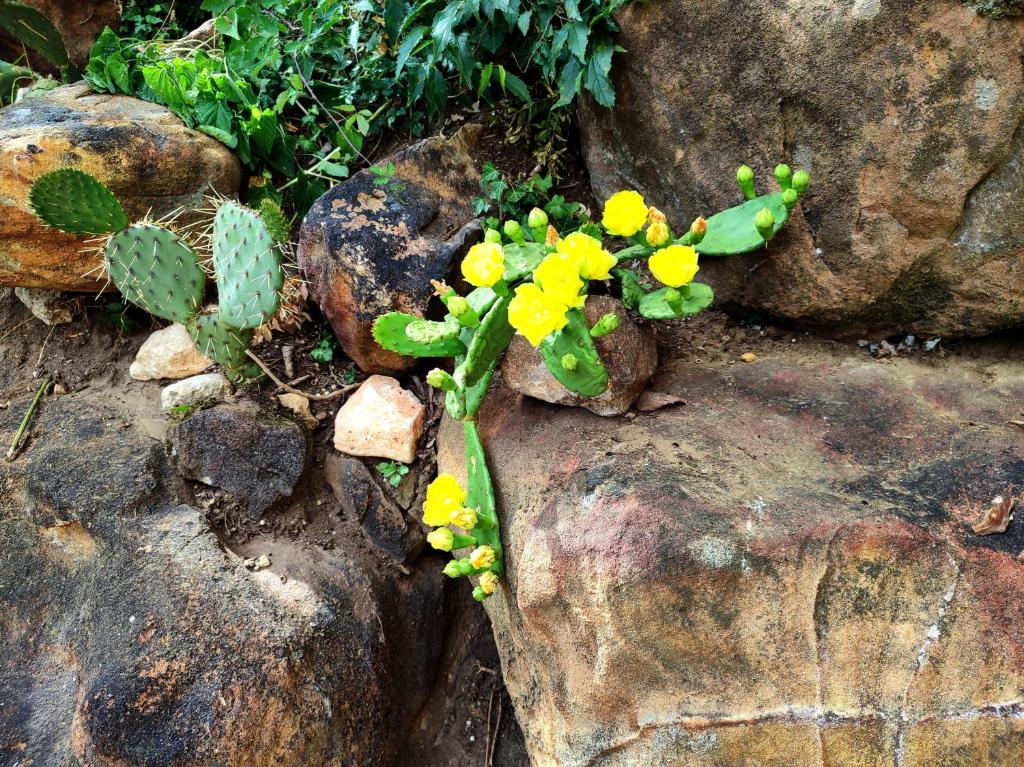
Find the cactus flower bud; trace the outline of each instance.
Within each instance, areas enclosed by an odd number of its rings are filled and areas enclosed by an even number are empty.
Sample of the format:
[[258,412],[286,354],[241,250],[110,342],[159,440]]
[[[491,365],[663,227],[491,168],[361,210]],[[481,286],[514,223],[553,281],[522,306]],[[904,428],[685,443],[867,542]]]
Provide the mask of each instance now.
[[485,592],[481,586],[476,586],[473,590],[472,595],[474,599],[479,602],[482,602],[487,599],[489,595]]
[[478,520],[478,515],[476,510],[471,508],[459,508],[450,513],[449,522],[464,530],[471,530],[476,527]]
[[573,371],[577,368],[578,360],[576,356],[571,353],[567,353],[561,358],[560,363],[563,369],[569,371]]
[[545,211],[539,208],[535,207],[528,213],[528,225],[531,229],[544,228],[548,227],[549,219]]
[[796,190],[792,188],[788,188],[783,192],[783,196],[782,198],[787,210],[792,210],[798,202],[799,196]]
[[491,595],[496,591],[499,580],[498,576],[493,571],[488,571],[480,575],[479,582],[479,586],[486,595]]
[[752,199],[756,197],[756,191],[754,183],[754,172],[748,165],[742,165],[737,169],[736,176],[736,180],[747,199]]
[[503,225],[503,232],[507,237],[513,238],[522,231],[521,226],[516,220],[508,220]]
[[803,194],[809,186],[811,182],[810,174],[805,170],[798,170],[793,176],[792,183],[792,187],[796,190],[799,195]]
[[663,223],[667,223],[667,218],[664,213],[655,207],[651,206],[648,210],[648,215],[647,219],[649,224]]
[[470,306],[468,302],[464,297],[455,295],[457,296],[452,296],[447,299],[447,307],[453,316],[458,317],[464,314],[469,310]]
[[556,247],[560,235],[553,225],[549,224],[547,230],[544,242],[545,245],[549,247]]
[[457,578],[463,575],[463,568],[459,560],[455,560],[453,559],[448,562],[443,569],[443,574],[450,578]]
[[496,560],[496,553],[493,547],[489,545],[482,545],[473,550],[469,556],[468,561],[473,569],[482,569],[487,568],[494,564]]
[[792,178],[792,172],[790,166],[784,164],[780,164],[775,167],[774,174],[776,179],[781,189],[785,191],[791,188]]
[[447,528],[439,528],[430,532],[427,536],[427,541],[433,548],[437,550],[450,552],[454,548],[455,537],[453,532]]
[[757,230],[761,237],[768,241],[774,235],[775,219],[770,209],[766,208],[762,208],[756,215],[754,219],[754,223]]
[[645,234],[648,245],[652,247],[660,247],[668,242],[670,235],[669,230],[666,223],[662,222],[655,222],[648,227]]
[[594,338],[599,338],[607,335],[619,328],[620,324],[620,318],[615,312],[609,312],[601,317],[590,330],[590,335]]
[[457,383],[451,374],[439,368],[435,368],[428,372],[426,379],[427,383],[434,388],[444,391],[454,391],[457,387]]
[[708,227],[706,219],[702,217],[696,218],[690,226],[691,242],[693,244],[699,244],[703,239],[707,231]]
[[498,230],[490,228],[486,228],[484,232],[484,241],[499,244],[501,243],[501,234]]

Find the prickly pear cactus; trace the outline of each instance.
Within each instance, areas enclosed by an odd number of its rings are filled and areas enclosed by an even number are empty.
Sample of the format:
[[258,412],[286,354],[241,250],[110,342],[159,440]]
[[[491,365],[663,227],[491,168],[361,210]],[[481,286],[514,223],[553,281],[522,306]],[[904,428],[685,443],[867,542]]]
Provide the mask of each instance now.
[[390,312],[377,318],[373,327],[373,337],[381,347],[402,355],[418,357],[439,357],[465,355],[467,347],[459,340],[458,336],[442,338],[426,343],[411,339],[407,332],[408,327],[414,323],[423,323],[422,318],[409,314],[398,312]]
[[512,296],[505,296],[498,299],[484,317],[479,328],[475,334],[466,354],[464,361],[456,368],[455,377],[460,386],[473,387],[491,370],[498,359],[507,347],[515,331],[508,321],[508,311]]
[[34,214],[52,227],[71,234],[107,234],[120,231],[129,226],[129,220],[118,200],[103,184],[85,172],[72,168],[61,168],[42,175],[33,183],[29,195],[29,202]]
[[680,296],[678,302],[669,302],[668,297],[673,289],[669,288],[663,288],[646,294],[640,299],[638,309],[640,314],[646,318],[654,320],[663,320],[678,319],[698,314],[711,305],[714,299],[713,290],[705,284],[692,282],[676,291]]
[[763,247],[767,241],[758,230],[755,224],[755,216],[767,207],[774,218],[773,236],[779,232],[788,220],[790,213],[783,199],[783,193],[779,192],[751,199],[738,206],[723,211],[707,219],[707,231],[701,242],[694,246],[700,255],[715,256],[722,256],[746,253]]
[[223,319],[238,328],[256,328],[265,323],[277,310],[284,281],[284,276],[278,247],[258,214],[237,204],[228,202],[220,206],[215,217],[212,236],[213,265],[217,278],[219,303]]
[[199,351],[225,368],[230,378],[234,379],[258,377],[261,372],[255,364],[250,362],[246,353],[252,342],[254,330],[249,328],[238,328],[225,321],[219,309],[215,308],[203,312],[187,323],[186,327],[194,343]]
[[595,347],[583,313],[578,308],[567,312],[567,324],[540,344],[539,351],[549,371],[566,388],[584,397],[597,397],[608,388],[608,373]]
[[110,237],[105,248],[104,259],[108,274],[123,296],[155,316],[184,324],[200,312],[205,286],[205,275],[199,265],[195,252],[170,231],[155,225],[130,226]]

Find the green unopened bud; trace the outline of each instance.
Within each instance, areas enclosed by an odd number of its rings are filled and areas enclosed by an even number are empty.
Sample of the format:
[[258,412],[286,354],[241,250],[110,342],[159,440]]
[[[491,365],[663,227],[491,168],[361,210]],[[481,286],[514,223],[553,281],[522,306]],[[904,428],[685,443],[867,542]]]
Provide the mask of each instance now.
[[434,388],[446,391],[453,391],[457,389],[457,383],[451,374],[439,368],[435,368],[428,372],[426,379],[427,383]]
[[578,360],[576,356],[571,353],[567,353],[561,358],[560,363],[563,369],[569,371],[573,371],[577,368]]
[[762,208],[756,215],[754,219],[754,223],[757,230],[761,237],[767,241],[771,239],[774,234],[775,222],[775,218],[770,209],[766,208]]
[[525,235],[519,222],[514,220],[507,220],[503,226],[503,234],[517,244],[521,245],[525,244]]
[[487,228],[484,232],[484,241],[489,242],[501,244],[501,235],[499,231],[491,228]]
[[590,330],[590,335],[594,338],[599,338],[607,335],[619,328],[620,324],[620,317],[615,313],[607,313],[598,320]]
[[793,175],[792,184],[792,188],[796,190],[799,195],[802,195],[807,189],[810,186],[811,180],[810,174],[805,170],[799,170]]
[[451,315],[457,319],[463,327],[475,328],[479,326],[480,322],[479,316],[466,299],[453,293],[453,294],[443,299]]
[[549,222],[549,218],[545,211],[536,207],[529,212],[527,221],[528,225],[531,229],[544,228],[545,230]]
[[783,191],[790,189],[792,180],[792,172],[790,167],[786,164],[780,164],[775,167],[774,174],[776,179],[780,187]]
[[752,199],[756,197],[756,189],[754,183],[754,172],[748,165],[742,165],[737,169],[736,176],[737,182],[747,199]]
[[430,532],[427,536],[427,541],[434,549],[442,551],[450,552],[454,546],[455,538],[454,532],[447,528],[439,528]]
[[457,296],[452,296],[447,299],[447,307],[452,315],[456,317],[459,317],[467,312],[471,308],[468,302],[464,297],[455,295]]
[[450,578],[457,578],[463,576],[462,568],[460,564],[460,560],[453,559],[448,562],[443,569],[443,574]]
[[792,188],[788,188],[783,192],[783,196],[782,198],[787,210],[792,210],[796,205],[799,199],[799,196],[796,190]]
[[473,590],[472,595],[474,599],[479,602],[482,602],[487,599],[489,595],[485,592],[481,586],[476,586]]

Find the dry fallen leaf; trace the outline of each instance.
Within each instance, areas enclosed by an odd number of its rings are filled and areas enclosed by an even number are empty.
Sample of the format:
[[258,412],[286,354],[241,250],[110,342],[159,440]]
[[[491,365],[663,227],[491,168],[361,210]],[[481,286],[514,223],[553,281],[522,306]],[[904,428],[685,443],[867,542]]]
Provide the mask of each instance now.
[[992,505],[981,520],[971,527],[976,535],[986,535],[1006,532],[1011,518],[1011,513],[1016,499],[1007,492],[1005,496],[1001,495],[992,499]]
[[637,400],[634,406],[637,411],[642,412],[652,412],[671,405],[680,404],[685,404],[684,400],[677,396],[665,393],[648,391],[644,391]]

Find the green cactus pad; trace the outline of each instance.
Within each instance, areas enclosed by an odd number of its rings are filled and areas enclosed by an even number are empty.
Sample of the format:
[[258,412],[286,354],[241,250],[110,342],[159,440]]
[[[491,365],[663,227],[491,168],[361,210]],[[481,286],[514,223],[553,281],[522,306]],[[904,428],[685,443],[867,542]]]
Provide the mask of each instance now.
[[543,244],[529,242],[523,245],[512,243],[503,246],[505,265],[504,279],[507,284],[521,278],[530,273],[539,266],[548,251]]
[[104,260],[108,275],[125,298],[155,316],[183,324],[200,313],[205,285],[205,274],[199,266],[196,254],[173,233],[161,227],[150,225],[131,226],[111,236],[105,249]]
[[71,234],[107,234],[120,231],[128,227],[130,222],[120,203],[107,187],[89,174],[74,168],[62,168],[44,174],[34,181],[29,193],[29,202],[34,214],[52,227]]
[[515,332],[508,320],[508,309],[512,298],[511,294],[498,299],[482,320],[480,327],[476,329],[464,361],[456,368],[455,377],[460,386],[468,388],[475,386],[487,373],[505,350]]
[[782,229],[789,217],[789,211],[783,199],[783,193],[779,192],[754,198],[740,205],[721,212],[707,219],[707,232],[701,242],[694,247],[701,254],[707,256],[721,256],[745,253],[763,247],[767,242],[758,232],[754,222],[755,216],[764,208],[769,209],[775,220],[774,231],[775,235]]
[[224,321],[238,328],[257,328],[271,318],[277,310],[284,278],[278,247],[258,214],[237,204],[228,202],[219,208],[215,217],[212,236],[213,267],[217,277],[219,304]]
[[422,343],[411,340],[406,333],[407,326],[415,322],[423,322],[422,318],[409,314],[398,312],[390,312],[378,317],[373,326],[373,335],[378,344],[385,349],[405,356],[424,357],[452,357],[466,354],[467,348],[458,337],[447,338],[429,343]]
[[669,289],[665,288],[648,293],[639,301],[639,313],[646,318],[656,320],[677,319],[697,314],[710,306],[714,298],[713,290],[707,285],[700,283],[691,283],[678,290],[682,295],[681,308],[678,314],[666,301],[665,294]]
[[236,380],[244,378],[258,378],[261,372],[255,363],[250,362],[246,352],[250,347],[255,330],[235,327],[224,321],[219,309],[214,309],[203,313],[186,324],[189,334],[199,351],[225,368],[229,378]]
[[[560,330],[550,336],[540,344],[539,351],[548,369],[561,384],[570,390],[584,397],[597,397],[608,388],[608,375],[594,344],[585,317],[579,309],[572,309],[567,313],[568,323]],[[570,370],[561,363],[565,355],[572,355],[577,363]]]
[[405,326],[405,334],[407,338],[415,343],[426,344],[426,345],[458,338],[462,327],[456,320],[441,322],[418,319]]
[[13,0],[4,0],[0,5],[0,26],[25,46],[36,51],[58,68],[65,69],[72,66],[63,40],[59,32],[45,16],[34,8]]
[[474,535],[480,544],[491,545],[497,554],[495,564],[488,568],[497,573],[501,572],[502,549],[499,535],[494,488],[487,465],[485,453],[475,421],[464,421],[464,435],[467,467],[467,507],[475,509],[478,515],[478,526],[474,531]]

